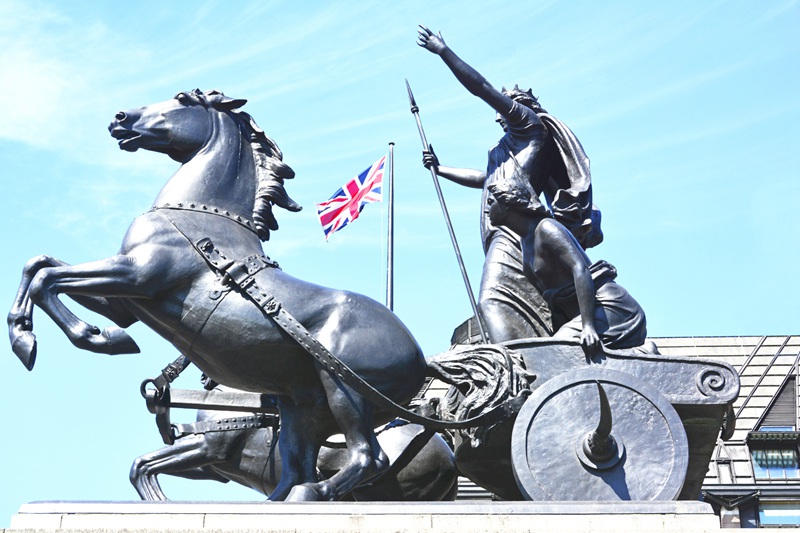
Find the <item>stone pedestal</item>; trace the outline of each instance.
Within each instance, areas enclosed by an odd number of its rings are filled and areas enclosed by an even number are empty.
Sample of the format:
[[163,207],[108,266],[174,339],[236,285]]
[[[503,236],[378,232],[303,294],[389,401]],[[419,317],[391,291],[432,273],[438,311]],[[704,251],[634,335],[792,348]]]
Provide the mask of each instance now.
[[149,502],[36,502],[23,505],[11,521],[11,528],[0,532],[13,533],[36,530],[40,533],[67,530],[95,533],[116,531],[137,532],[190,531],[204,533],[215,531],[256,531],[312,533],[333,532],[392,532],[483,533],[489,531],[518,532],[543,531],[573,532],[584,531],[670,531],[701,532],[720,531],[719,521],[708,504],[700,502],[623,502],[607,503],[585,502],[476,502],[463,501],[427,503],[271,503]]

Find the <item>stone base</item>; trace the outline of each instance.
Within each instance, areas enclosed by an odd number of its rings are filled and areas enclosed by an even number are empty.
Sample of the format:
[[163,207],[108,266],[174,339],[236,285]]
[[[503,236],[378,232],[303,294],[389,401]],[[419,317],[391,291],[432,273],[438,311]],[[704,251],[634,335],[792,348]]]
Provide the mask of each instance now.
[[559,502],[551,503],[529,502],[476,502],[462,501],[427,503],[277,503],[145,502],[36,502],[23,505],[11,521],[11,528],[0,532],[19,533],[26,531],[52,532],[66,530],[96,533],[125,530],[131,532],[191,531],[205,533],[217,531],[323,532],[380,532],[425,531],[446,533],[555,531],[563,532],[592,531],[675,531],[698,532],[720,531],[719,521],[708,504],[700,502]]

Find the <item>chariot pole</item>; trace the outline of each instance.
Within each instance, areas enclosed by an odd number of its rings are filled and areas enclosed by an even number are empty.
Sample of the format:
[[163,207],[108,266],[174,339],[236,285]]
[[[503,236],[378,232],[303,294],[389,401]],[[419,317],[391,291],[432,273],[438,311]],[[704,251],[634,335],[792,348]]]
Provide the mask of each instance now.
[[394,216],[394,142],[389,142],[389,160],[388,195],[387,254],[387,269],[386,292],[386,306],[393,311],[393,258],[394,246],[393,242],[394,236],[394,227],[393,229]]
[[[488,341],[477,306],[468,276],[452,225],[437,175],[435,169],[431,165],[430,170],[434,185],[444,217],[465,285],[473,312],[476,319],[477,326],[483,343],[487,345]],[[408,81],[405,80],[409,98],[410,105],[410,109],[415,118],[417,125],[420,137],[424,150],[430,150],[430,146],[427,141],[421,122],[419,114],[419,109],[416,103]]]

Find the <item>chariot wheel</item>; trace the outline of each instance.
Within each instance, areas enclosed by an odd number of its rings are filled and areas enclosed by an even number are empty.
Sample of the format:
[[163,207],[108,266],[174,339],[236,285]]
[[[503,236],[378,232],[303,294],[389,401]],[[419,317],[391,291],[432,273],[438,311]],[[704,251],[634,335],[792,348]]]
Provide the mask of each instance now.
[[511,442],[512,465],[520,489],[526,499],[540,501],[586,500],[597,501],[622,500],[672,500],[678,497],[687,475],[688,457],[688,443],[685,430],[678,414],[666,398],[652,386],[629,374],[603,369],[583,369],[562,374],[552,379],[533,392],[520,411],[514,425]]

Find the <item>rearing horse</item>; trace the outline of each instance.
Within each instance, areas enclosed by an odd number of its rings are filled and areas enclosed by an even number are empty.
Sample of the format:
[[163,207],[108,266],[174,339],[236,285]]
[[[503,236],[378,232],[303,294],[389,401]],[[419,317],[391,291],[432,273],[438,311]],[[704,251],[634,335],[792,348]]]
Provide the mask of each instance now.
[[[263,254],[261,244],[277,226],[272,210],[274,204],[293,211],[301,209],[284,191],[284,180],[294,176],[275,143],[260,130],[249,115],[237,109],[246,101],[229,98],[217,91],[202,92],[195,90],[158,104],[118,113],[108,129],[123,150],[134,152],[140,148],[164,153],[182,164],[157,197],[151,210],[134,221],[124,238],[118,256],[73,266],[47,256],[36,257],[25,265],[19,292],[8,318],[11,346],[30,371],[37,352],[32,320],[33,304],[45,311],[76,347],[105,354],[136,353],[139,349],[122,328],[140,320],[178,348],[208,376],[221,384],[250,391],[277,395],[282,424],[279,443],[283,472],[271,500],[336,500],[385,471],[389,464],[373,433],[373,427],[388,418],[319,363],[220,271],[213,269],[202,253],[211,245],[223,263],[255,266],[251,277],[329,351],[380,392],[399,403],[409,402],[422,385],[427,367],[421,349],[402,322],[384,306],[362,295],[322,287],[288,276]],[[320,482],[315,463],[321,444],[334,433],[344,433],[349,459],[337,475]],[[57,297],[63,293],[119,325],[102,330],[78,318]]]

